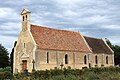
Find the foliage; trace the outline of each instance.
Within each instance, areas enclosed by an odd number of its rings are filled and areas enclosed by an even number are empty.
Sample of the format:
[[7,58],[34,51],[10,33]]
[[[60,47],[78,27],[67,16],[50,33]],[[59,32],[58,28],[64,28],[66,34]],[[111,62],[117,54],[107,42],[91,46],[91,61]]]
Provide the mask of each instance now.
[[112,44],[107,38],[106,41],[108,45],[109,45],[114,52],[114,58],[115,62],[114,60],[115,64],[116,65],[120,65],[120,46],[116,45],[112,45]]
[[0,80],[7,79],[12,79],[13,77],[13,76],[11,72],[11,68],[9,67],[5,67],[7,68],[0,68]]
[[115,60],[114,58],[115,62],[115,65],[120,65],[120,46],[116,45],[114,47],[113,45],[114,56]]
[[[54,69],[48,70],[42,71],[44,70],[36,71],[34,72],[29,75],[29,78],[32,80],[120,80],[120,67],[106,67],[102,68],[95,68],[85,69],[87,68],[83,69],[73,69],[69,68],[69,69],[64,68],[63,70],[59,69]],[[16,79],[19,80],[20,80],[24,78],[24,80],[27,80],[27,78],[23,73],[19,73],[14,76],[18,76],[14,78]]]
[[17,73],[19,74],[14,74],[14,78],[12,79],[17,80],[26,80],[27,78],[24,73]]
[[9,61],[8,52],[6,48],[0,44],[0,68],[4,68],[8,66],[9,66]]

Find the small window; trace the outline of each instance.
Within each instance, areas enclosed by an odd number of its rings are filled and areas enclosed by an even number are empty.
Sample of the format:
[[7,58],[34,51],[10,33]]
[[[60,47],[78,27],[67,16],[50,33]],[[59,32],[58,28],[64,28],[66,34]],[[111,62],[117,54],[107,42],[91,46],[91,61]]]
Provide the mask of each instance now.
[[95,64],[98,64],[98,58],[99,57],[95,56]]
[[75,58],[76,56],[74,51],[73,56],[73,63],[75,63]]
[[49,52],[47,52],[47,63],[49,63]]
[[56,61],[58,65],[59,63],[59,54],[60,53],[56,52]]
[[25,47],[25,42],[24,44],[24,49]]
[[106,64],[108,64],[108,56],[106,56]]
[[65,64],[68,64],[68,55],[66,53],[65,58]]
[[23,22],[24,20],[24,15],[23,17]]
[[84,64],[87,64],[87,58],[85,54],[84,59]]
[[27,14],[26,16],[26,21],[27,19]]

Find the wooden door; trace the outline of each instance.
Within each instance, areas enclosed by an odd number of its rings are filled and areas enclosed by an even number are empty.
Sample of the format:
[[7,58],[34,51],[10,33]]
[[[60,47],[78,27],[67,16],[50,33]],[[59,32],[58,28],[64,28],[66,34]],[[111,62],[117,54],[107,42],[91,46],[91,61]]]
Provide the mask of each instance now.
[[24,72],[27,68],[27,60],[23,60],[22,63],[23,61],[22,69]]

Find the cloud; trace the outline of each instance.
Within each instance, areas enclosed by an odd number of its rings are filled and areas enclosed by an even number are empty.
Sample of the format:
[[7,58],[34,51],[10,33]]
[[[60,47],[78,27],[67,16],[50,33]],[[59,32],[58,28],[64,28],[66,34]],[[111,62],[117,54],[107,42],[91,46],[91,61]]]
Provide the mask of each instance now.
[[107,29],[111,30],[115,30],[119,31],[120,29],[120,25],[106,25],[101,27]]
[[[12,48],[12,45],[17,38],[18,35],[21,30],[21,18],[20,14],[23,8],[26,7],[31,10],[31,23],[45,26],[53,28],[60,29],[69,30],[79,32],[85,35],[100,38],[106,38],[110,39],[111,42],[115,44],[119,44],[120,46],[120,40],[119,36],[120,32],[120,17],[120,0],[48,0],[50,1],[42,0],[33,0],[35,1],[25,0],[21,1],[17,0],[11,1],[13,0],[9,0],[2,2],[2,4],[0,6],[0,37],[2,41],[1,42],[8,48]],[[12,38],[9,43],[6,40],[11,37]],[[6,45],[9,44],[11,45]]]
[[0,10],[0,18],[4,20],[4,19],[9,20],[15,20],[17,17],[17,20],[21,19],[18,17],[20,15],[16,14],[18,13],[14,11],[16,10],[9,8],[5,7],[1,7]]

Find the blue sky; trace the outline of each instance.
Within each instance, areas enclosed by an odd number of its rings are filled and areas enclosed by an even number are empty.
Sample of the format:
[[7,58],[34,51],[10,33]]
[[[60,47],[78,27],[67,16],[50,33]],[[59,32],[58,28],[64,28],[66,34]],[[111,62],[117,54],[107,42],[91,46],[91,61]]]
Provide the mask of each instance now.
[[84,35],[92,37],[101,38],[108,38],[113,44],[120,45],[120,0],[47,0],[21,0],[4,0],[6,1],[0,0],[0,2],[2,2],[0,6],[0,43],[5,46],[8,50],[10,53],[14,43],[18,38],[19,34],[21,30],[21,16],[20,14],[23,9],[24,8],[28,8],[31,12],[31,22],[34,24],[42,25],[45,26],[58,29],[75,31],[78,32],[78,31]]

